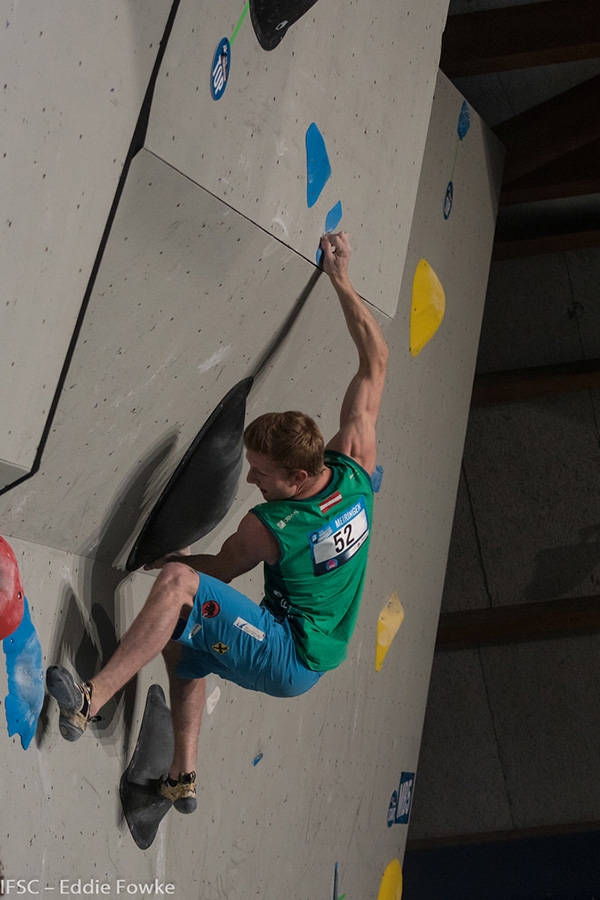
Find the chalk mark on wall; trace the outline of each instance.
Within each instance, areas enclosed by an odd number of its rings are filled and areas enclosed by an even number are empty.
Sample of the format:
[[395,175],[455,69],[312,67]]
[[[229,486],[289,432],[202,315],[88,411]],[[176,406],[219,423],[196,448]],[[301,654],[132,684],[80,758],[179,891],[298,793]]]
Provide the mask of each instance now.
[[206,702],[207,715],[211,716],[219,700],[221,695],[221,691],[219,686],[215,685],[213,690],[207,695]]

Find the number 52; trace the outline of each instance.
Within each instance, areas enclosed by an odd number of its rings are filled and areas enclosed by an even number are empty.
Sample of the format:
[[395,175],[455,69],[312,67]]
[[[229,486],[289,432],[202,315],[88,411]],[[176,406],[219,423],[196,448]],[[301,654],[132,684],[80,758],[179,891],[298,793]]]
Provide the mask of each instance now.
[[352,536],[352,524],[348,523],[343,529],[334,534],[333,538],[336,551],[339,554],[349,547],[356,540]]

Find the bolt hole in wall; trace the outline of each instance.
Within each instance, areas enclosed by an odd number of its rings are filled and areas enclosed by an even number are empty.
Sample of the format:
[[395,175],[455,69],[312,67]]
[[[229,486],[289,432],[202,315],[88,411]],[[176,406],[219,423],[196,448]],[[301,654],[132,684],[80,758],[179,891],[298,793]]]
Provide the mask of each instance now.
[[407,848],[403,865],[404,879],[403,900],[600,900],[600,827],[598,831],[532,836],[518,839],[494,840],[466,845],[429,848]]

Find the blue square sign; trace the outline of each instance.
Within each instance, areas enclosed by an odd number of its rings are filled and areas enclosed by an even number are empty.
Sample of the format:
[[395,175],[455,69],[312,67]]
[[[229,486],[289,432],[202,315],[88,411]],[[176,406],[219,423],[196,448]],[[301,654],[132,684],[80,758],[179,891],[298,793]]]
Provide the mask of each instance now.
[[389,805],[387,823],[389,828],[394,824],[408,824],[412,802],[413,792],[415,777],[414,773],[402,772],[398,789],[393,792]]

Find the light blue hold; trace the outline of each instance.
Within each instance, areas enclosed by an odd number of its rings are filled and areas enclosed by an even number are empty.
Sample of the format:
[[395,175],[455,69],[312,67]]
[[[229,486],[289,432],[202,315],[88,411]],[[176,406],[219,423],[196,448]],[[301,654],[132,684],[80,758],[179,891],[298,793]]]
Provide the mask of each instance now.
[[[341,221],[343,214],[342,204],[339,200],[327,215],[325,225],[325,233],[333,232]],[[323,251],[319,246],[316,256],[316,261],[317,265],[321,265],[323,257]]]
[[373,492],[378,493],[381,487],[384,469],[381,465],[377,465],[374,471],[371,476],[371,484]]
[[465,99],[462,104],[459,116],[457,128],[459,138],[462,142],[470,128],[471,122],[469,105]]
[[324,139],[317,125],[313,122],[306,131],[307,175],[307,207],[312,208],[317,201],[326,183],[331,175],[331,168]]
[[6,666],[8,677],[8,694],[5,701],[5,708],[9,737],[19,733],[24,751],[28,748],[35,733],[44,698],[44,675],[42,663],[42,649],[30,615],[27,599],[25,597],[23,615],[20,625],[14,632],[3,640],[3,647],[6,657]]
[[343,213],[341,201],[338,201],[332,208],[327,215],[325,225],[325,232],[334,232],[342,218]]

